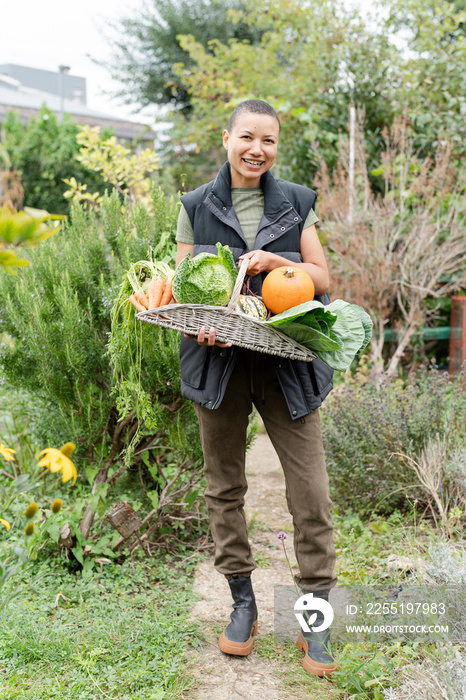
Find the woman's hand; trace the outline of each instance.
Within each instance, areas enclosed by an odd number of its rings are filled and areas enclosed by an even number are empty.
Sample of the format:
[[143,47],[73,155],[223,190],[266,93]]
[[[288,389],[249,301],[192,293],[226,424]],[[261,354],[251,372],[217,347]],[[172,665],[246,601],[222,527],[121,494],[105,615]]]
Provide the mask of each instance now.
[[205,326],[202,326],[197,337],[186,334],[184,334],[184,337],[189,338],[196,340],[199,345],[208,346],[212,346],[216,345],[223,348],[231,347],[232,343],[222,343],[215,340],[215,328],[211,327],[209,332],[206,338],[206,330]]
[[248,276],[255,276],[262,272],[270,272],[272,259],[277,256],[269,252],[261,250],[253,250],[242,255],[239,259],[240,263],[244,259],[249,259],[247,271]]
[[316,294],[323,295],[329,290],[329,276],[328,269],[323,250],[314,224],[303,230],[301,237],[300,249],[302,262],[292,262],[288,259],[274,253],[261,250],[254,250],[240,256],[239,260],[249,259],[247,274],[253,276],[263,272],[270,272],[278,267],[287,266],[295,266],[304,269],[311,277],[314,283]]

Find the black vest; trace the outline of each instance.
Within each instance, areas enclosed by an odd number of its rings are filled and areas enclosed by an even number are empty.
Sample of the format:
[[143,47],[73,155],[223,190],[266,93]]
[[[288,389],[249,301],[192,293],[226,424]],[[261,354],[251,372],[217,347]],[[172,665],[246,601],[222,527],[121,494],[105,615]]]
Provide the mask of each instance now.
[[[264,194],[264,211],[255,241],[255,249],[263,249],[286,258],[293,262],[301,262],[300,239],[305,220],[316,199],[316,193],[305,187],[277,179],[268,171],[260,178]],[[180,197],[194,230],[194,242],[193,257],[202,251],[217,253],[216,242],[229,245],[235,260],[249,249],[232,204],[230,165],[227,161],[220,170],[215,180]],[[181,387],[183,395],[207,408],[216,409],[220,404],[236,360],[237,352],[236,347],[226,348],[200,346],[193,340],[182,337],[180,349],[181,375]],[[301,418],[320,406],[332,387],[333,370],[320,360],[305,362],[276,357],[276,370],[292,419]],[[260,293],[264,274],[250,278],[250,287],[256,293]],[[329,303],[329,294],[315,297],[323,303]]]

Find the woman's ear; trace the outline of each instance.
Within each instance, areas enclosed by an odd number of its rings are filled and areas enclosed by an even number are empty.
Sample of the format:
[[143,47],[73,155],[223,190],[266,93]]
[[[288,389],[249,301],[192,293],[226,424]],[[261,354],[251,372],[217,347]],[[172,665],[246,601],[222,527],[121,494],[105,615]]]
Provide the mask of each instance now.
[[227,149],[228,151],[229,137],[229,132],[226,130],[224,130],[222,135],[223,137],[223,144],[226,150]]

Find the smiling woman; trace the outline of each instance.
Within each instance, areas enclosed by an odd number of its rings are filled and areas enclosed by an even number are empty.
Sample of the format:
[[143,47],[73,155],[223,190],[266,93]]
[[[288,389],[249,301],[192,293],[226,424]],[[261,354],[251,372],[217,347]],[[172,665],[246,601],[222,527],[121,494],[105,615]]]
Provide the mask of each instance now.
[[[244,498],[247,488],[245,460],[248,419],[254,405],[260,414],[279,457],[286,477],[287,498],[295,529],[295,550],[299,568],[296,581],[305,594],[314,591],[316,596],[325,597],[336,582],[334,571],[335,554],[328,483],[322,445],[318,408],[332,387],[332,370],[320,360],[309,362],[294,361],[216,342],[215,328],[202,328],[197,338],[182,337],[180,350],[182,393],[194,402],[200,427],[207,487],[205,494],[215,548],[215,568],[228,579],[234,603],[231,621],[219,639],[219,647],[225,653],[243,656],[251,653],[257,625],[257,611],[250,573],[257,567],[250,549],[244,511]],[[271,105],[259,100],[246,100],[235,109],[223,134],[223,144],[229,157],[213,181],[183,195],[177,234],[179,263],[189,253],[195,256],[202,252],[217,253],[217,244],[228,245],[236,262],[247,259],[250,288],[259,295],[265,277],[273,270],[291,263],[313,278],[318,300],[328,304],[328,271],[323,251],[314,225],[317,220],[313,210],[317,194],[308,188],[275,178],[270,171],[278,152],[280,125],[278,117]],[[336,669],[326,633],[325,640],[306,632],[304,668],[318,675],[327,675]]]

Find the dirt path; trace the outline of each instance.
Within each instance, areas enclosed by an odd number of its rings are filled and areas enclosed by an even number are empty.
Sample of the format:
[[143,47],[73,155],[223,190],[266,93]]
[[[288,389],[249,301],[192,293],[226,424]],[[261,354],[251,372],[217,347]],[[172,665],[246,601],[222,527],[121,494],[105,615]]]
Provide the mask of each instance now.
[[[193,589],[199,598],[192,611],[191,618],[201,622],[206,634],[207,643],[201,653],[197,653],[193,667],[197,688],[184,696],[188,700],[235,700],[240,698],[250,700],[297,700],[303,697],[302,693],[297,694],[289,687],[285,688],[282,680],[285,674],[290,672],[290,666],[259,657],[256,651],[244,658],[225,655],[218,648],[217,637],[228,621],[232,602],[227,580],[214,570],[212,556],[199,567]],[[248,454],[246,465],[249,487],[246,499],[246,514],[253,553],[259,566],[252,574],[255,594],[259,611],[258,641],[272,634],[274,630],[274,586],[278,584],[289,587],[292,582],[281,544],[277,538],[277,533],[284,530],[287,534],[286,548],[292,564],[295,562],[291,529],[291,518],[286,507],[284,478],[279,461],[266,434],[259,434]]]

